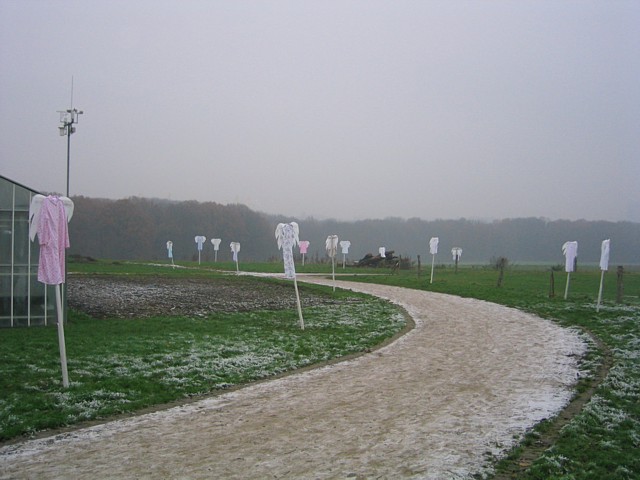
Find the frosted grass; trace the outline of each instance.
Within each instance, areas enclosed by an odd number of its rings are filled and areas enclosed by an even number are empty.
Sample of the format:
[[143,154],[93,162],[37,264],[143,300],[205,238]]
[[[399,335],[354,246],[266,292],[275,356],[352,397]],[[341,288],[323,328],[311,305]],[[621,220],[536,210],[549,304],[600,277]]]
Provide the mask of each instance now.
[[[402,313],[394,306],[378,299],[354,297],[338,305],[324,305],[305,309],[305,331],[298,327],[295,312],[248,312],[237,316],[238,327],[230,327],[236,334],[208,332],[207,327],[181,330],[173,324],[158,334],[147,335],[144,331],[116,341],[105,340],[84,355],[75,354],[72,340],[67,342],[69,373],[72,387],[64,391],[56,385],[59,374],[59,363],[51,358],[36,358],[25,364],[33,380],[20,387],[33,406],[25,407],[20,395],[0,398],[0,433],[11,431],[31,432],[39,429],[38,416],[50,416],[52,424],[67,425],[133,410],[150,405],[208,393],[240,384],[265,378],[291,370],[370,348],[402,329],[406,321]],[[211,322],[212,328],[218,319],[200,319],[196,322]],[[128,325],[137,320],[126,320]],[[153,328],[150,322],[145,329]]]

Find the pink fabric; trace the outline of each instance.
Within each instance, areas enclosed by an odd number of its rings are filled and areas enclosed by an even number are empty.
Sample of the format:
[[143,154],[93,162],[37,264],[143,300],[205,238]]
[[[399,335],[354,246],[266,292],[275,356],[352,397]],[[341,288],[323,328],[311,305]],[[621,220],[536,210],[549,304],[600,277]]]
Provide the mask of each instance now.
[[66,214],[62,200],[54,196],[49,196],[44,198],[41,206],[38,230],[38,235],[40,247],[40,256],[38,272],[38,280],[43,283],[53,285],[61,284],[65,282],[65,249],[70,247]]
[[299,244],[300,253],[302,254],[306,254],[307,252],[308,247],[310,243],[309,241],[300,241]]

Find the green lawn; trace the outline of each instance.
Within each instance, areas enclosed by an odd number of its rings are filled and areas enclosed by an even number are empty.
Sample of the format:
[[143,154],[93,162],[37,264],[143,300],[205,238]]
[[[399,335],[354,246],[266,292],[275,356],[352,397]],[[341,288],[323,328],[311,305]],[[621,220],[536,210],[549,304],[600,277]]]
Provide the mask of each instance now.
[[[0,329],[0,344],[0,441],[44,430],[111,416],[173,401],[206,394],[369,349],[376,346],[402,329],[406,324],[404,312],[387,302],[359,294],[341,291],[334,293],[327,287],[301,285],[301,295],[306,291],[331,297],[333,304],[304,308],[305,330],[300,330],[297,310],[259,311],[236,313],[220,313],[204,318],[171,317],[97,320],[71,310],[65,330],[70,388],[62,388],[57,332],[55,327]],[[91,271],[161,275],[202,275],[203,271],[184,271],[127,264],[99,263]],[[242,277],[238,288],[250,288],[254,282],[268,283],[274,281]],[[70,270],[80,270],[73,265]]]

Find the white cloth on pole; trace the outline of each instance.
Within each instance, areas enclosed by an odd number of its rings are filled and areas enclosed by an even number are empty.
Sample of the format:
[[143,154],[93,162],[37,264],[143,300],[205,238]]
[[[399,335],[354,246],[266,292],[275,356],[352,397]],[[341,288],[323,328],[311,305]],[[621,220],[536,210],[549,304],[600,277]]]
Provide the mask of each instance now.
[[563,244],[562,249],[563,253],[565,256],[565,272],[570,273],[574,271],[575,261],[577,256],[578,248],[578,241],[568,241]]
[[610,244],[610,239],[602,240],[601,248],[600,269],[603,271],[607,271],[609,266]]
[[68,220],[69,202],[71,213],[73,209],[73,202],[66,197],[36,195],[32,200],[30,207],[31,231],[38,236],[40,248],[40,255],[38,269],[38,280],[44,284],[55,285],[65,283],[65,250],[70,247],[68,228]]
[[167,241],[167,242],[168,258],[173,258],[172,248],[173,244],[173,242],[171,241]]
[[206,241],[206,237],[201,235],[197,235],[199,236],[195,236],[195,242],[196,242],[198,246],[197,247],[198,251],[202,251],[203,247],[203,243]]
[[380,257],[385,258],[386,258],[386,247],[379,247],[379,253]]
[[438,251],[438,247],[439,239],[438,237],[432,237],[430,240],[429,244],[430,248],[430,254],[435,255],[436,255]]
[[293,252],[293,247],[297,244],[299,244],[299,228],[297,222],[292,222],[287,224],[281,223],[276,227],[275,236],[277,240],[279,249],[282,248],[285,273],[285,277],[289,279],[295,279],[295,266]]
[[351,242],[349,241],[340,241],[340,245],[342,250],[342,254],[348,254],[349,246],[350,248]]
[[240,250],[240,243],[238,242],[231,242],[230,245],[231,250],[233,254],[233,261],[237,262],[238,260],[238,254]]
[[211,242],[214,247],[214,251],[218,251],[219,250],[219,246],[221,242],[221,239],[217,238],[213,238],[212,240],[211,238]]
[[336,255],[338,242],[339,239],[337,235],[329,235],[326,240],[325,245],[328,256],[333,258]]

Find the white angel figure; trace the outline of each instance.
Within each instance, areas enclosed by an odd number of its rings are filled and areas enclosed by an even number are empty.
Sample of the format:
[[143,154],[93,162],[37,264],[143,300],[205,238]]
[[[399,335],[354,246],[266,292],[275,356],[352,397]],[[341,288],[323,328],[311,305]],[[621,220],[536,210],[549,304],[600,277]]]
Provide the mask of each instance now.
[[333,258],[336,255],[338,242],[339,239],[337,235],[329,235],[326,240],[325,245],[328,256]]
[[198,262],[200,265],[201,257],[201,252],[203,248],[203,245],[206,240],[206,237],[201,235],[197,235],[199,236],[195,236],[195,242],[197,243],[198,255]]
[[348,241],[340,241],[340,245],[342,250],[343,258],[343,269],[345,268],[346,260],[346,256],[348,253],[349,248],[352,242]]
[[240,250],[240,243],[238,242],[232,242],[231,241],[230,246],[233,256],[233,260],[236,264],[236,271],[239,272],[239,269],[238,254]]
[[567,278],[564,297],[565,301],[567,299],[568,295],[570,279],[570,274],[574,271],[578,248],[578,241],[568,241],[563,244],[562,249],[563,253],[565,256],[565,270],[567,273]]
[[[29,232],[30,240],[34,241],[40,222],[40,212],[43,200],[47,197],[37,193],[31,200],[29,212]],[[74,210],[74,203],[69,197],[58,197],[62,202],[67,219],[67,222],[71,220]]]
[[603,271],[607,271],[609,266],[610,246],[610,239],[602,240],[601,249],[600,268]]
[[299,249],[302,256],[302,264],[304,267],[305,261],[305,256],[308,250],[308,248],[310,244],[310,242],[305,240],[306,241],[300,241],[299,244]]
[[231,242],[230,245],[231,251],[233,255],[233,261],[238,262],[238,254],[240,250],[240,243],[238,242]]
[[602,240],[601,249],[601,256],[599,265],[601,270],[601,276],[598,297],[597,306],[596,310],[599,312],[602,297],[604,278],[604,274],[608,269],[609,264],[610,246],[610,239]]
[[285,272],[285,277],[292,280],[295,276],[295,267],[293,253],[293,247],[299,244],[299,226],[295,221],[287,224],[283,223],[278,224],[275,231],[275,236],[278,245],[278,249],[282,249]]
[[437,255],[439,239],[438,237],[432,237],[429,242],[430,252],[432,256],[432,263],[431,270],[430,283],[433,283],[434,270],[435,258],[436,253]]
[[564,243],[562,247],[563,254],[565,255],[565,272],[570,273],[574,271],[575,260],[577,256],[578,246],[578,241],[570,241]]
[[438,248],[439,238],[437,237],[432,237],[430,240],[429,244],[430,248],[430,254],[435,255],[438,253]]
[[202,251],[204,242],[206,241],[206,237],[201,235],[197,235],[199,236],[195,236],[195,243],[197,243],[197,247],[198,251]]
[[293,247],[300,244],[299,237],[299,226],[295,221],[287,224],[283,223],[278,224],[275,230],[275,237],[277,241],[278,249],[282,249],[285,273],[285,277],[289,279],[293,279],[297,302],[297,306],[301,329],[304,329],[304,322],[302,314],[300,298],[297,285],[295,267],[293,253]]
[[328,256],[332,258],[332,276],[334,284],[333,287],[333,291],[335,291],[335,258],[337,251],[337,247],[339,239],[337,235],[329,235],[326,240],[325,245]]
[[221,242],[221,239],[219,238],[213,238],[212,237],[211,242],[214,248],[214,261],[217,262],[217,253],[219,249],[219,246]]
[[40,247],[40,255],[38,267],[38,281],[48,285],[54,285],[56,301],[58,338],[61,364],[63,388],[69,388],[69,382],[64,331],[64,314],[62,300],[62,285],[65,281],[65,251],[70,245],[67,225],[73,214],[74,208],[73,201],[67,197],[45,196],[38,194],[31,199],[29,211],[29,235],[32,242],[37,234]]

